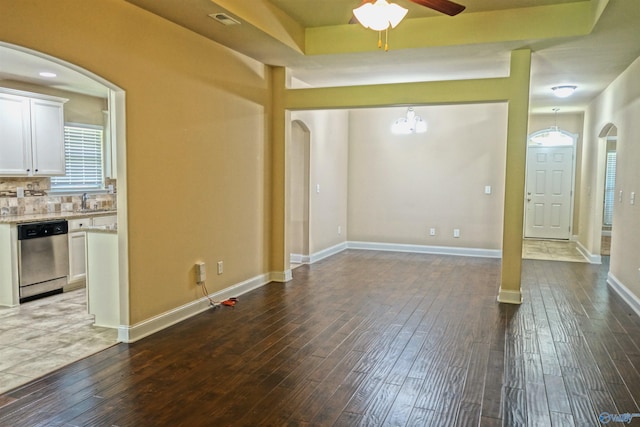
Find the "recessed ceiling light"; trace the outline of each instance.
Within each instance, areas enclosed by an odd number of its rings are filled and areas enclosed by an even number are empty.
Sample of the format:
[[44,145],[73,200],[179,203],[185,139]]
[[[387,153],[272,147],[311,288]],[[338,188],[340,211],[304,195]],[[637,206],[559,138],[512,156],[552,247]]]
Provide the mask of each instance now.
[[552,87],[552,91],[553,91],[555,96],[561,98],[565,98],[570,96],[573,94],[577,87],[574,85],[564,85],[560,86]]
[[50,78],[58,77],[57,76],[57,74],[52,72],[40,72],[39,75],[43,77]]

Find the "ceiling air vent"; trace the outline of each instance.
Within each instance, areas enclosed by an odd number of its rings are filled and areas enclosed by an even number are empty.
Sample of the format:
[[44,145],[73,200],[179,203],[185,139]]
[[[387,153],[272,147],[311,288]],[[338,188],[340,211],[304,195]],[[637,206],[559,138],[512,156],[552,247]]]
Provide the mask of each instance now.
[[237,25],[241,23],[237,20],[224,13],[212,13],[214,14],[209,14],[208,16],[224,25]]

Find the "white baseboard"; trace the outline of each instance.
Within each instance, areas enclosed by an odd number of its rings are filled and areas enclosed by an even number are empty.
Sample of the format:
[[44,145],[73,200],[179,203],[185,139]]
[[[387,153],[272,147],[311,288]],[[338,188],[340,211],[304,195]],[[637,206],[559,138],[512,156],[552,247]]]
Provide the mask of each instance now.
[[513,290],[503,290],[501,286],[498,294],[497,301],[501,303],[514,304],[520,305],[523,301],[522,294],[520,290],[515,291]]
[[310,262],[311,257],[309,255],[297,254],[292,254],[294,253],[290,254],[290,263],[297,264],[309,264]]
[[349,249],[377,250],[382,251],[405,252],[431,254],[465,256],[491,258],[502,258],[502,250],[455,247],[433,246],[405,244],[378,243],[374,242],[359,242],[351,241],[347,243]]
[[601,255],[594,255],[590,253],[584,245],[579,241],[576,242],[576,247],[581,254],[592,264],[601,264],[602,260]]
[[640,298],[629,290],[625,285],[621,282],[609,271],[607,278],[607,283],[630,307],[639,317],[640,315]]
[[279,282],[284,283],[289,281],[292,280],[292,271],[293,270],[289,269],[283,272],[271,272],[269,276],[271,281]]
[[347,242],[343,242],[333,246],[320,251],[313,254],[309,257],[309,263],[314,263],[323,259],[341,252],[347,249]]
[[[118,329],[118,340],[122,342],[132,343],[152,334],[189,318],[210,309],[209,301],[205,296],[196,300],[173,309],[133,325],[129,326],[121,325]],[[272,274],[264,274],[229,287],[209,295],[212,300],[223,300],[241,295],[266,284],[273,280]]]

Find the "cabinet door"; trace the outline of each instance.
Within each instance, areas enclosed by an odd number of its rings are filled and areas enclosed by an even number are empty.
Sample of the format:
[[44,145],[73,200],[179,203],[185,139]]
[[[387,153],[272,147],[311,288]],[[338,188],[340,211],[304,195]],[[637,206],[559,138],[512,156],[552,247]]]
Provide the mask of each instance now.
[[69,241],[69,283],[82,280],[85,280],[86,274],[85,243],[86,239],[86,233],[83,231],[79,232],[68,233]]
[[31,99],[31,124],[33,159],[33,175],[49,176],[65,176],[64,124],[63,104],[59,102],[36,99]]
[[31,163],[31,141],[30,110],[30,102],[29,98],[0,93],[0,175],[21,176],[28,176]]

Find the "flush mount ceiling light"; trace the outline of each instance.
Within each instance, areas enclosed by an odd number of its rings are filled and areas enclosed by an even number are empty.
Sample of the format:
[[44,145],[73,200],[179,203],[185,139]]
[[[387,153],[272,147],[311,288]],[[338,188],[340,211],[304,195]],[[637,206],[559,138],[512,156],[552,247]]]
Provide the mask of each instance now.
[[365,3],[352,11],[357,20],[362,26],[379,32],[378,48],[382,48],[381,32],[386,30],[385,51],[388,51],[388,31],[389,27],[394,28],[400,23],[407,13],[408,10],[396,4],[387,2],[386,0],[376,0],[375,3]]
[[57,74],[52,72],[41,72],[38,74],[42,77],[50,78],[54,78],[57,77]]
[[574,85],[563,85],[559,86],[556,86],[551,88],[551,89],[556,97],[563,98],[569,97],[573,94],[577,87]]
[[395,134],[401,134],[424,133],[427,131],[427,123],[419,116],[415,112],[413,108],[409,107],[407,111],[406,116],[398,119],[393,123],[392,128],[392,132]]

